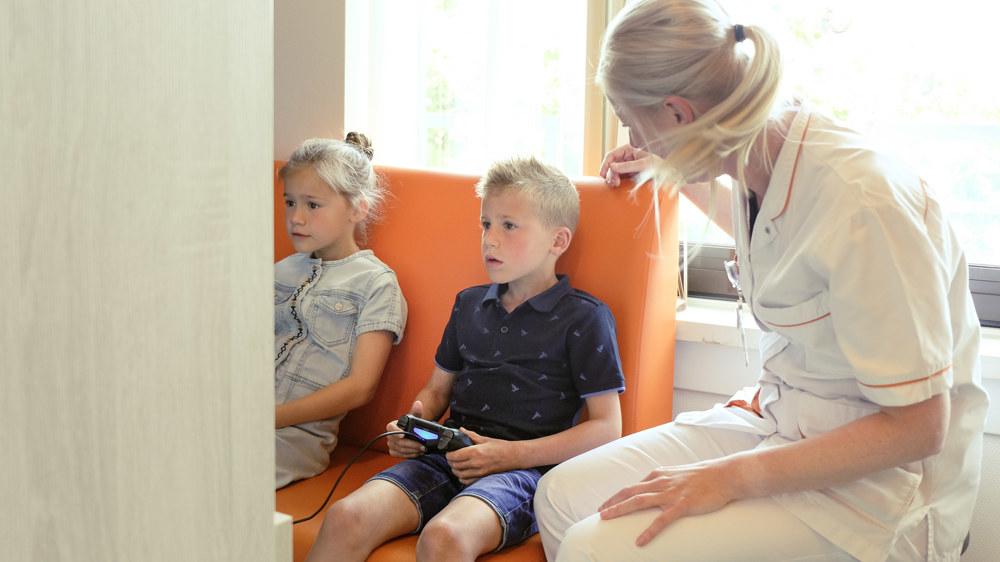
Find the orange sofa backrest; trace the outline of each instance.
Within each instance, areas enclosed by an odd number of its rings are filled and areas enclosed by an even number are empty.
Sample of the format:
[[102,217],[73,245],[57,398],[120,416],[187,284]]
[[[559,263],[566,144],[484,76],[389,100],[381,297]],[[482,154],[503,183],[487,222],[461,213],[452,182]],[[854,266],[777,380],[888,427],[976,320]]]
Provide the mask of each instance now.
[[[466,287],[489,282],[480,254],[479,199],[473,194],[477,176],[440,171],[378,166],[378,170],[391,192],[382,220],[371,226],[368,247],[395,271],[408,306],[408,321],[402,342],[393,349],[374,400],[348,415],[341,426],[340,441],[361,446],[385,430],[386,423],[409,411],[414,397],[430,377],[435,352],[458,291]],[[609,188],[601,178],[573,178],[581,196],[581,219],[569,250],[559,260],[556,271],[570,275],[571,284],[606,302],[615,316],[627,391],[621,395],[624,433],[629,433],[670,421],[672,405],[677,269],[676,198],[661,202],[662,253],[659,245],[651,209],[652,192],[645,188],[632,197],[626,188]],[[275,261],[295,252],[284,229],[282,183],[275,174]],[[372,447],[385,451],[383,442]],[[282,163],[275,162],[276,173]]]

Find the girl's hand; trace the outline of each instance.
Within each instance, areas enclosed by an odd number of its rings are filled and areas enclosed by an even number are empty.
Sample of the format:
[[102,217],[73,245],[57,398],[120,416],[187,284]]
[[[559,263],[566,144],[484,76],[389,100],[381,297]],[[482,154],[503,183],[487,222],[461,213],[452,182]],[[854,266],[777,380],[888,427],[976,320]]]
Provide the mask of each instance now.
[[600,174],[612,188],[620,185],[620,179],[631,177],[653,166],[653,158],[649,153],[626,144],[618,147],[609,152],[605,156],[600,169]]
[[709,462],[667,468],[663,467],[656,469],[641,482],[623,489],[598,508],[602,519],[611,519],[645,509],[658,508],[662,510],[652,523],[636,540],[637,546],[645,546],[670,524],[682,517],[714,512],[734,500],[727,484],[733,480],[718,464]]
[[[390,455],[397,458],[405,459],[418,457],[426,452],[426,447],[417,441],[400,434],[387,436],[387,445]],[[409,413],[416,417],[422,417],[423,411],[422,403],[419,400],[414,402]],[[401,431],[396,420],[387,424],[387,431]]]
[[513,468],[510,462],[512,445],[509,441],[484,437],[472,431],[464,428],[460,430],[469,436],[474,445],[447,453],[446,457],[453,472],[463,485],[468,485],[485,476],[505,471]]

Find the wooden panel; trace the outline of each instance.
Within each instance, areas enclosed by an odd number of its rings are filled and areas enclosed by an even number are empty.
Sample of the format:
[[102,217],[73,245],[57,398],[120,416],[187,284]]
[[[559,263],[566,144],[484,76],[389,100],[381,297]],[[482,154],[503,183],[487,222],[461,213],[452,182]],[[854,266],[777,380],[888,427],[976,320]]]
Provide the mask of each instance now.
[[14,2],[0,8],[0,41],[4,54],[0,70],[0,135],[5,201],[0,207],[0,287],[5,297],[0,328],[3,386],[0,396],[0,445],[5,455],[0,483],[0,560],[85,561],[270,560],[273,547],[273,458],[271,161],[272,145],[272,8],[270,0],[223,0],[219,2],[93,2]]

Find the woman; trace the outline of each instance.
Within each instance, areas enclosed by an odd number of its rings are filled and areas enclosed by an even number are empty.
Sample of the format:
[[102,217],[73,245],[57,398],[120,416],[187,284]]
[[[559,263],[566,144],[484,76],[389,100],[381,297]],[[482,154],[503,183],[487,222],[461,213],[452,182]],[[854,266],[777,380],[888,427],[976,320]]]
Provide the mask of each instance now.
[[[648,0],[629,3],[608,27],[596,77],[630,136],[630,145],[609,152],[601,169],[610,182],[650,166],[657,185],[675,186],[735,235],[740,286],[762,331],[759,384],[706,412],[680,414],[675,422],[635,434],[563,463],[541,480],[535,502],[547,557],[562,560],[919,560],[956,560],[971,519],[978,484],[986,395],[979,383],[979,325],[969,292],[965,257],[927,184],[909,168],[798,101],[778,101],[781,62],[775,40],[761,27],[736,25],[713,0]],[[731,215],[712,204],[725,192],[713,180],[724,173],[736,179]]]

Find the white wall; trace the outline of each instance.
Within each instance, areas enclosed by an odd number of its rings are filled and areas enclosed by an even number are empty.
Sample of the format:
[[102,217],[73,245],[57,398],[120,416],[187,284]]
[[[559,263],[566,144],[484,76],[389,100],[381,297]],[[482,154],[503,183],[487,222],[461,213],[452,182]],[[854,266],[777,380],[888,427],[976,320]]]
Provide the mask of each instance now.
[[[314,137],[344,138],[345,62],[345,0],[285,0],[274,3],[274,72],[275,122],[281,125],[275,127],[274,160],[286,160],[294,149],[304,140]],[[366,48],[366,45],[351,45],[356,49]]]
[[86,2],[4,2],[0,7],[0,153],[4,196],[0,211],[0,288],[4,297],[0,319],[0,451],[0,561],[249,561],[273,559],[273,411],[271,362],[272,228],[272,5],[270,0],[162,1],[124,2],[93,0]]

